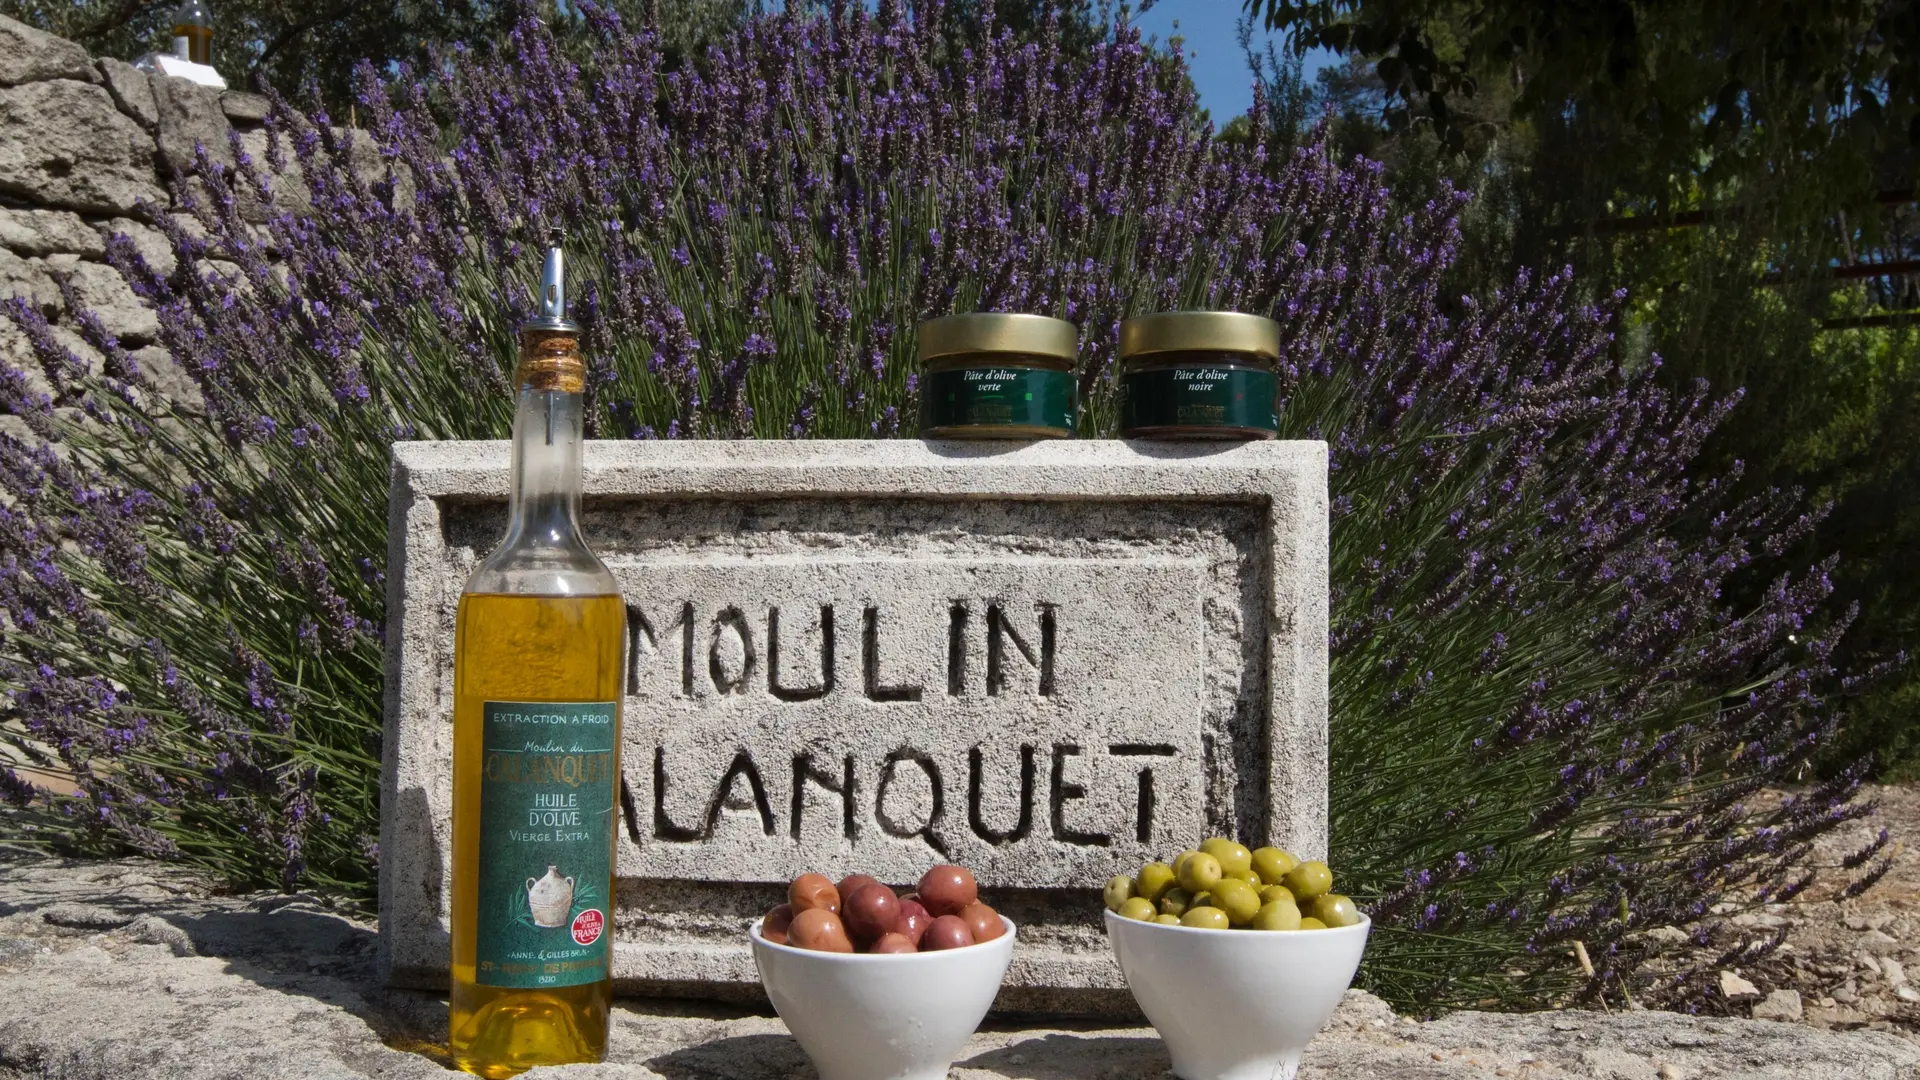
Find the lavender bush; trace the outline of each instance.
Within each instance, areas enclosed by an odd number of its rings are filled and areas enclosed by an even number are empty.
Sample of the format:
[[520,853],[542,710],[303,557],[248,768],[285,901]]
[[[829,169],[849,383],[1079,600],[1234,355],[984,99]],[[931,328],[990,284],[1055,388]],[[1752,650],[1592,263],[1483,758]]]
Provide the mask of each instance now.
[[[751,20],[693,67],[663,73],[654,35],[583,4],[598,44],[570,60],[537,22],[523,22],[497,56],[456,52],[433,76],[361,77],[359,132],[279,104],[267,154],[181,182],[186,220],[163,217],[180,265],[163,277],[121,240],[108,256],[160,316],[162,341],[198,384],[203,404],[170,402],[96,321],[77,328],[103,359],[93,370],[23,304],[9,312],[33,340],[52,392],[9,370],[0,391],[39,440],[0,439],[0,601],[5,607],[6,740],[18,757],[76,777],[79,793],[57,797],[4,770],[10,838],[180,857],[248,883],[317,884],[364,896],[373,874],[388,442],[505,435],[513,323],[526,312],[536,238],[562,224],[579,256],[594,435],[617,438],[911,435],[914,323],[956,309],[1047,311],[1082,325],[1087,430],[1110,429],[1114,329],[1125,314],[1195,305],[1273,313],[1285,326],[1286,434],[1329,440],[1334,470],[1333,861],[1381,924],[1364,979],[1400,1005],[1518,1004],[1642,995],[1712,1004],[1694,985],[1725,950],[1765,950],[1714,925],[1717,902],[1789,898],[1807,885],[1812,837],[1858,813],[1851,778],[1779,798],[1833,725],[1825,566],[1781,578],[1752,611],[1722,604],[1722,585],[1802,536],[1813,521],[1788,497],[1735,505],[1687,466],[1732,399],[1670,396],[1612,359],[1613,305],[1583,301],[1567,274],[1525,275],[1483,297],[1442,296],[1438,283],[1455,256],[1457,197],[1397,216],[1373,165],[1335,163],[1321,142],[1285,154],[1211,139],[1179,71],[1122,24],[1087,57],[1066,56],[1052,31],[1024,44],[989,22],[968,51],[890,5]],[[1703,950],[1656,979],[1638,930],[1687,927]],[[1861,889],[1885,869],[1876,845],[1847,863]],[[311,211],[248,215],[294,193]],[[374,176],[354,151],[378,147]]]

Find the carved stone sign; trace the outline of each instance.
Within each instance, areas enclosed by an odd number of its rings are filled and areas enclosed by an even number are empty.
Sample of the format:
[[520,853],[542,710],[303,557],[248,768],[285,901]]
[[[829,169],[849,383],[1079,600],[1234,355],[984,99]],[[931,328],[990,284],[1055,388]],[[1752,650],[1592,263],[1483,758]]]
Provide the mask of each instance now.
[[[614,940],[615,975],[625,990],[729,997],[756,992],[743,930],[800,871],[861,872],[905,884],[939,860],[973,867],[989,898],[1022,928],[1002,1008],[1102,1011],[1125,1000],[1098,922],[1100,884],[1216,832],[1269,840],[1308,854],[1325,852],[1326,448],[1310,442],[1209,446],[1078,441],[1020,446],[890,441],[589,444],[583,530],[618,578],[627,604],[628,650]],[[381,843],[381,957],[392,982],[432,987],[446,984],[453,617],[464,578],[501,536],[508,457],[506,443],[398,444],[392,489],[386,742]]]

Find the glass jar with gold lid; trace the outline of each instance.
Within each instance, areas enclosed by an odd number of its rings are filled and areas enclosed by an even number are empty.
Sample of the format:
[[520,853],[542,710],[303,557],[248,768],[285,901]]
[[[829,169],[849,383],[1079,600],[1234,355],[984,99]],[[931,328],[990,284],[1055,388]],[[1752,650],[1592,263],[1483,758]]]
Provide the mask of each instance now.
[[1277,322],[1257,315],[1228,312],[1174,311],[1125,319],[1120,328],[1118,355],[1121,367],[1119,401],[1122,438],[1272,439],[1278,435],[1276,366],[1279,358],[1280,331]]
[[921,381],[921,434],[926,437],[1034,439],[1071,437],[1076,427],[1078,330],[1071,322],[1039,315],[1015,313],[956,314],[923,322],[918,329],[918,352],[924,371]]

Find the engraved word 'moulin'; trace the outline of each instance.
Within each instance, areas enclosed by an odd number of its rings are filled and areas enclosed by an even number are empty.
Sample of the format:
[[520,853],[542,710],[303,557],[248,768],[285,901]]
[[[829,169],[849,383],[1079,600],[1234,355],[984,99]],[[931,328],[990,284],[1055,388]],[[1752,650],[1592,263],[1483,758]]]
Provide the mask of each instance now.
[[[1175,746],[1157,742],[1118,741],[1093,745],[1080,738],[1042,744],[1025,742],[996,751],[983,742],[969,747],[964,770],[943,766],[933,755],[908,747],[824,757],[808,749],[778,755],[742,746],[718,777],[686,777],[663,744],[653,745],[651,762],[632,765],[651,769],[652,806],[627,805],[627,825],[632,841],[700,844],[712,838],[727,810],[753,813],[765,835],[801,838],[803,823],[837,810],[839,832],[856,841],[869,825],[888,837],[920,839],[936,852],[947,855],[955,827],[996,848],[1037,839],[1090,848],[1106,848],[1121,839],[1146,844],[1153,840],[1157,798],[1155,772],[1181,755]],[[944,678],[918,682],[885,671],[887,615],[878,605],[819,604],[792,611],[779,605],[704,607],[689,601],[674,605],[628,605],[629,685],[638,685],[643,665],[665,661],[678,667],[680,698],[759,694],[778,704],[843,699],[913,707],[946,698],[1050,699],[1056,695],[1061,612],[1058,604],[1041,602],[1014,608],[993,602],[952,601],[945,621]],[[1073,827],[1070,805],[1089,796],[1084,785],[1071,779],[1077,761],[1097,755],[1126,760],[1134,783],[1120,833]],[[1019,807],[1007,820],[991,824],[981,798],[990,754],[1018,755]],[[931,795],[915,820],[899,820],[887,811],[889,789],[902,782]],[[703,814],[677,818],[668,810],[668,791],[688,783],[710,792]],[[789,801],[770,797],[768,777],[773,769],[787,771]],[[955,812],[964,795],[965,821]]]

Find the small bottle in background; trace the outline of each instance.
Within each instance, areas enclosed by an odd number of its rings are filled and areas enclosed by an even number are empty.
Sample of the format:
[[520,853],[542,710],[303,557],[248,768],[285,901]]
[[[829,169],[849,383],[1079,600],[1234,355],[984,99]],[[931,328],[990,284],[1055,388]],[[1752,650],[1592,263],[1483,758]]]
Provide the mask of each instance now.
[[172,17],[172,44],[174,56],[201,65],[211,65],[212,19],[205,0],[182,0]]

